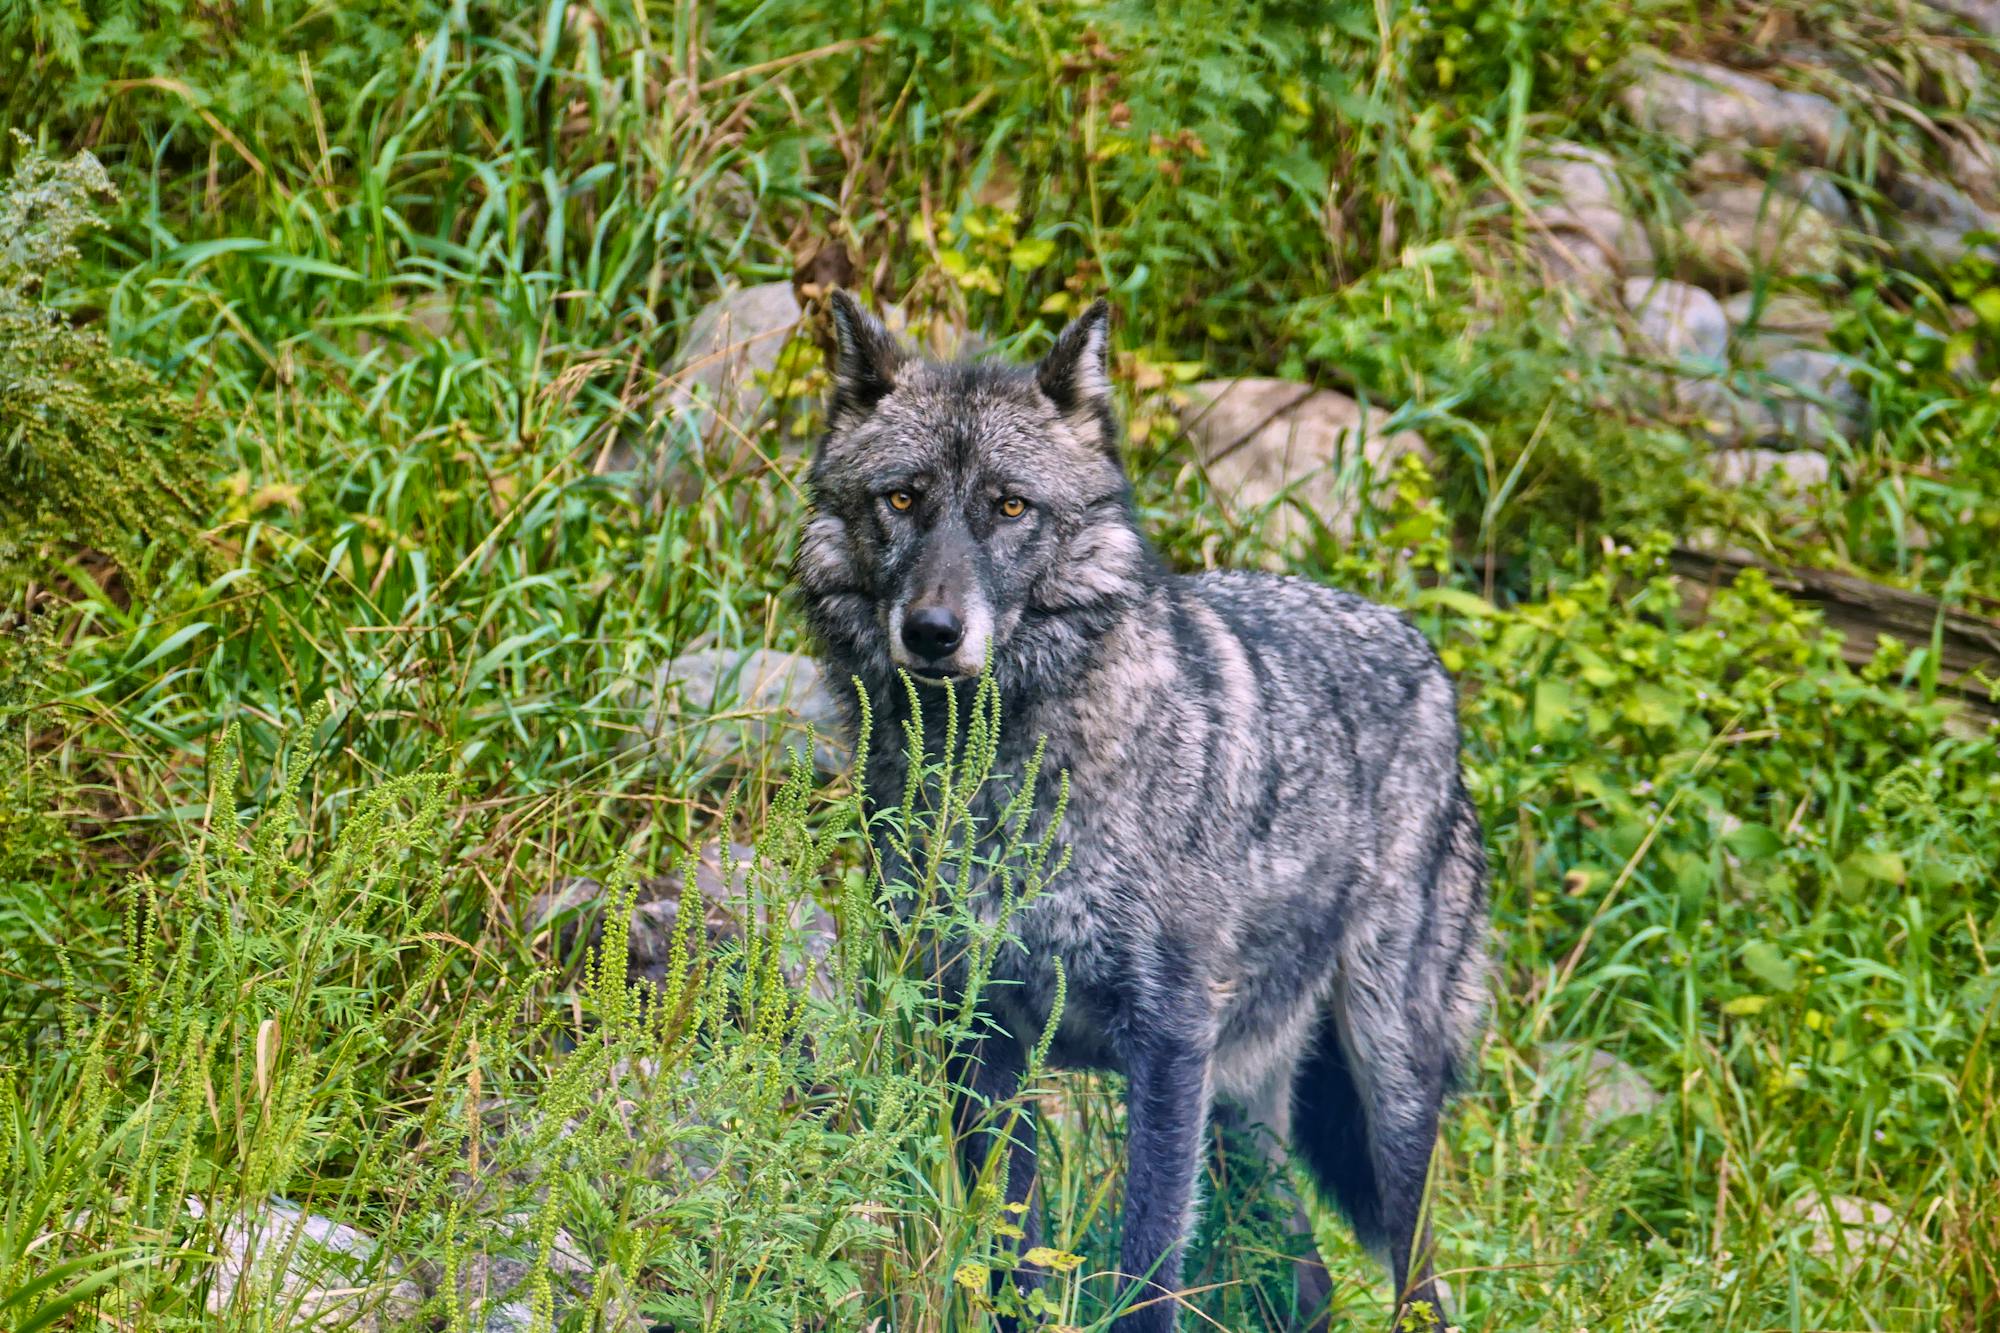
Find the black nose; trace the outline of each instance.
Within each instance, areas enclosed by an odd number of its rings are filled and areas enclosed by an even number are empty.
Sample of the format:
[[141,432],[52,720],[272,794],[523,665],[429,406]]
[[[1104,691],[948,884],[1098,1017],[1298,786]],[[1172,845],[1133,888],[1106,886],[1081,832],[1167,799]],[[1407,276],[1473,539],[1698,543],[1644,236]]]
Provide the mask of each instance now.
[[901,636],[907,648],[918,657],[933,661],[947,656],[956,649],[963,639],[964,627],[958,616],[950,610],[942,607],[911,608],[904,617]]

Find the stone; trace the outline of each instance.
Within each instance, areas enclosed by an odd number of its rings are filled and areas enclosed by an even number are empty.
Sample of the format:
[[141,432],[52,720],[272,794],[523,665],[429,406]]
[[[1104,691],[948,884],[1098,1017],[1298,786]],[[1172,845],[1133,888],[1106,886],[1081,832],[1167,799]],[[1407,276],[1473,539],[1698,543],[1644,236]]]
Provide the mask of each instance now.
[[1957,17],[1986,35],[2000,37],[2000,0],[1927,0],[1932,7]]
[[1575,1079],[1581,1095],[1577,1121],[1585,1133],[1594,1133],[1629,1117],[1644,1117],[1663,1104],[1664,1100],[1642,1073],[1626,1061],[1601,1050],[1589,1050],[1581,1061],[1574,1059],[1579,1047],[1569,1042],[1551,1042],[1543,1063],[1544,1072],[1560,1080]]
[[1810,169],[1784,173],[1776,183],[1782,193],[1817,212],[1834,225],[1843,227],[1852,226],[1855,220],[1852,206],[1837,177],[1825,170]]
[[1197,452],[1215,496],[1238,518],[1267,508],[1264,534],[1274,547],[1289,547],[1313,531],[1312,515],[1342,541],[1350,537],[1365,502],[1380,495],[1397,459],[1406,454],[1431,457],[1423,438],[1408,430],[1382,435],[1380,425],[1387,415],[1338,393],[1294,382],[1274,379],[1209,380],[1192,385],[1179,417]]
[[645,731],[657,749],[670,752],[675,743],[690,742],[694,753],[716,764],[752,764],[784,745],[803,745],[812,728],[812,759],[821,773],[842,772],[850,755],[841,733],[841,707],[823,680],[817,663],[806,655],[763,648],[737,649],[712,648],[688,652],[672,658],[656,672],[650,686]]
[[1616,208],[1597,206],[1577,207],[1554,206],[1537,214],[1538,225],[1529,239],[1530,248],[1557,280],[1574,285],[1611,284],[1625,275],[1650,273],[1654,265],[1654,252],[1650,238],[1642,225]]
[[[1889,221],[1888,233],[1905,260],[1942,267],[1963,258],[1974,247],[1967,239],[1969,233],[2000,233],[2000,213],[1982,206],[1961,188],[1926,176],[1906,175],[1890,184],[1889,197],[1903,212]],[[2000,253],[1990,240],[1976,247],[1989,254]]]
[[[758,854],[752,846],[731,842],[726,857],[719,842],[710,841],[698,850],[695,866],[696,887],[703,905],[702,932],[709,946],[743,938],[746,922],[754,917],[760,927],[769,920],[770,900],[754,892],[750,873]],[[637,884],[628,932],[628,976],[659,984],[669,973],[683,885],[680,874],[642,878]],[[783,965],[789,985],[802,985],[811,971],[810,993],[821,999],[832,999],[831,978],[826,964],[837,942],[837,926],[831,915],[807,895],[788,903]],[[606,891],[596,879],[573,876],[536,898],[531,909],[535,929],[554,924],[558,931],[558,953],[567,959],[583,944],[596,948],[602,938]]]
[[1722,307],[1731,329],[1731,339],[1739,360],[1760,364],[1768,355],[1804,344],[1822,344],[1834,326],[1833,312],[1816,302],[1794,293],[1747,289],[1723,298]]
[[1726,490],[1758,487],[1769,481],[1780,491],[1800,495],[1824,489],[1830,481],[1831,465],[1826,455],[1810,450],[1787,452],[1757,448],[1719,450],[1709,456],[1710,475],[1715,485]]
[[1542,145],[1523,159],[1523,171],[1532,188],[1558,205],[1573,208],[1620,208],[1624,192],[1618,176],[1615,159],[1604,150],[1569,141],[1558,140]]
[[1571,285],[1596,286],[1606,284],[1627,273],[1651,271],[1653,247],[1644,227],[1623,210],[1624,192],[1612,157],[1601,150],[1568,141],[1557,141],[1542,145],[1523,159],[1523,172],[1535,209],[1527,234],[1527,245],[1556,279]]
[[2000,200],[2000,156],[1983,140],[1950,139],[1946,151],[1949,175],[1969,197],[1990,203]]
[[1845,358],[1821,348],[1797,347],[1776,352],[1765,359],[1762,393],[1776,414],[1778,436],[1815,445],[1856,435],[1865,420],[1866,398],[1850,381],[1851,363]]
[[1902,1259],[1914,1258],[1925,1247],[1926,1239],[1914,1220],[1906,1222],[1889,1205],[1848,1195],[1831,1194],[1823,1196],[1806,1194],[1793,1200],[1788,1210],[1791,1217],[1808,1227],[1805,1242],[1806,1253],[1828,1260],[1860,1258],[1874,1253]]
[[[220,1315],[237,1302],[240,1309],[275,1312],[279,1317],[268,1326],[299,1329],[336,1328],[362,1333],[400,1327],[415,1317],[424,1297],[421,1289],[390,1259],[377,1257],[378,1241],[359,1229],[308,1213],[286,1199],[274,1198],[260,1209],[242,1211],[223,1224],[214,1238],[218,1259],[206,1304],[210,1313]],[[206,1216],[203,1201],[189,1197],[186,1207],[197,1219]]]
[[[730,287],[696,314],[684,332],[667,373],[647,407],[648,418],[638,441],[623,437],[606,453],[606,469],[623,472],[650,463],[649,483],[660,486],[681,455],[701,456],[714,447],[733,453],[745,438],[753,435],[771,407],[769,389],[762,379],[776,367],[781,351],[803,319],[803,310],[788,280],[741,288]],[[652,455],[642,459],[641,447]]]
[[1827,216],[1815,208],[1758,185],[1720,185],[1703,190],[1691,200],[1691,209],[1679,231],[1679,253],[1692,271],[1725,287],[1739,287],[1760,275],[1788,277],[1835,272],[1842,256],[1837,228]]
[[1849,382],[1850,362],[1823,347],[1774,345],[1758,358],[1742,357],[1744,368],[1729,376],[1709,373],[1672,376],[1672,402],[1694,419],[1691,424],[1713,444],[1730,448],[1782,443],[1814,449],[1857,437],[1866,422],[1866,400]]
[[[530,1286],[541,1254],[536,1215],[531,1212],[515,1212],[476,1230],[476,1248],[461,1256],[455,1276],[458,1305],[470,1318],[470,1326],[488,1333],[527,1333],[534,1323]],[[641,1333],[648,1325],[632,1310],[613,1266],[600,1271],[583,1248],[565,1228],[557,1227],[552,1234],[547,1265],[558,1327],[568,1311],[588,1301],[600,1284],[613,1289],[602,1303],[604,1329],[611,1333]],[[442,1286],[442,1272],[434,1275],[433,1287]]]
[[1800,150],[1819,164],[1828,162],[1846,134],[1846,116],[1832,100],[1815,93],[1784,90],[1739,71],[1711,63],[1665,57],[1654,53],[1635,62],[1631,77],[1619,99],[1637,124],[1698,148],[1713,142]]
[[1635,351],[1665,360],[1720,362],[1726,353],[1729,337],[1729,322],[1717,298],[1701,288],[1669,279],[1631,278],[1623,286],[1624,299],[1640,338]]

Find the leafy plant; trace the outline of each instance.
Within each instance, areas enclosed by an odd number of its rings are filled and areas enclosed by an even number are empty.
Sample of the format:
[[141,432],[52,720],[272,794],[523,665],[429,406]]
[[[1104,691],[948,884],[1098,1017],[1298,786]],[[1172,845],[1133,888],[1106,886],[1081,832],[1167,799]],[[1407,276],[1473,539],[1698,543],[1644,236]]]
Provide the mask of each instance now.
[[110,182],[98,162],[87,153],[60,163],[31,150],[21,137],[22,156],[0,200],[0,363],[0,565],[13,581],[54,568],[50,562],[84,548],[111,554],[135,578],[155,561],[190,555],[206,508],[206,446],[197,409],[176,397],[147,368],[113,353],[102,334],[77,329],[49,294],[49,281],[78,259],[77,235],[95,224],[91,196],[111,194]]

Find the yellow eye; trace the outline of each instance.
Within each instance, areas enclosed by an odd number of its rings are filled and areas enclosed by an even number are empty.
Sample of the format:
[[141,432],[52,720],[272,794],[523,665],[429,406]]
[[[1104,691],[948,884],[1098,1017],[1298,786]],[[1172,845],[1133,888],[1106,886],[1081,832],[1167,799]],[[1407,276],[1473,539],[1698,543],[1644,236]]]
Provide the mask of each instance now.
[[1006,517],[1012,519],[1021,517],[1025,512],[1027,505],[1023,498],[1016,496],[1009,496],[1000,501],[1000,511]]
[[911,493],[901,490],[890,492],[888,502],[893,509],[900,512],[907,511],[914,505],[914,498]]

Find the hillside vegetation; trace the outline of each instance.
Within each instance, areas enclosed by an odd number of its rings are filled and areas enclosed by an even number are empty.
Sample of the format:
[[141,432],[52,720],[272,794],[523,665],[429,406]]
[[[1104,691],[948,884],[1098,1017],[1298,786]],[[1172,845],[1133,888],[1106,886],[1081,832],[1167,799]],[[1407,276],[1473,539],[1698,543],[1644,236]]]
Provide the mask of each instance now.
[[[1434,1167],[1438,1262],[1466,1330],[1991,1330],[2000,1322],[2000,262],[2000,8],[1974,0],[1739,5],[1617,0],[873,4],[411,1],[391,7],[63,0],[0,13],[0,548],[0,1329],[976,1330],[1017,1219],[954,1168],[945,1053],[973,1017],[932,987],[926,929],[957,923],[979,957],[1007,927],[964,920],[985,708],[947,804],[894,816],[926,883],[880,884],[840,747],[796,724],[824,706],[784,586],[825,374],[824,292],[851,287],[923,345],[1028,357],[1099,293],[1117,308],[1116,373],[1140,513],[1173,567],[1281,567],[1401,606],[1460,675],[1470,782],[1489,831],[1496,957],[1490,1029]],[[1119,1083],[1043,1070],[1014,1114],[1042,1116],[1051,1283],[1025,1327],[1101,1328],[1117,1246]],[[1283,1328],[1290,1273],[1255,1153],[1221,1124],[1183,1328]],[[1338,1325],[1386,1326],[1387,1282],[1328,1215]],[[1022,850],[1029,894],[1062,873],[1054,846]],[[1288,452],[1307,438],[1345,443],[1311,476]]]

